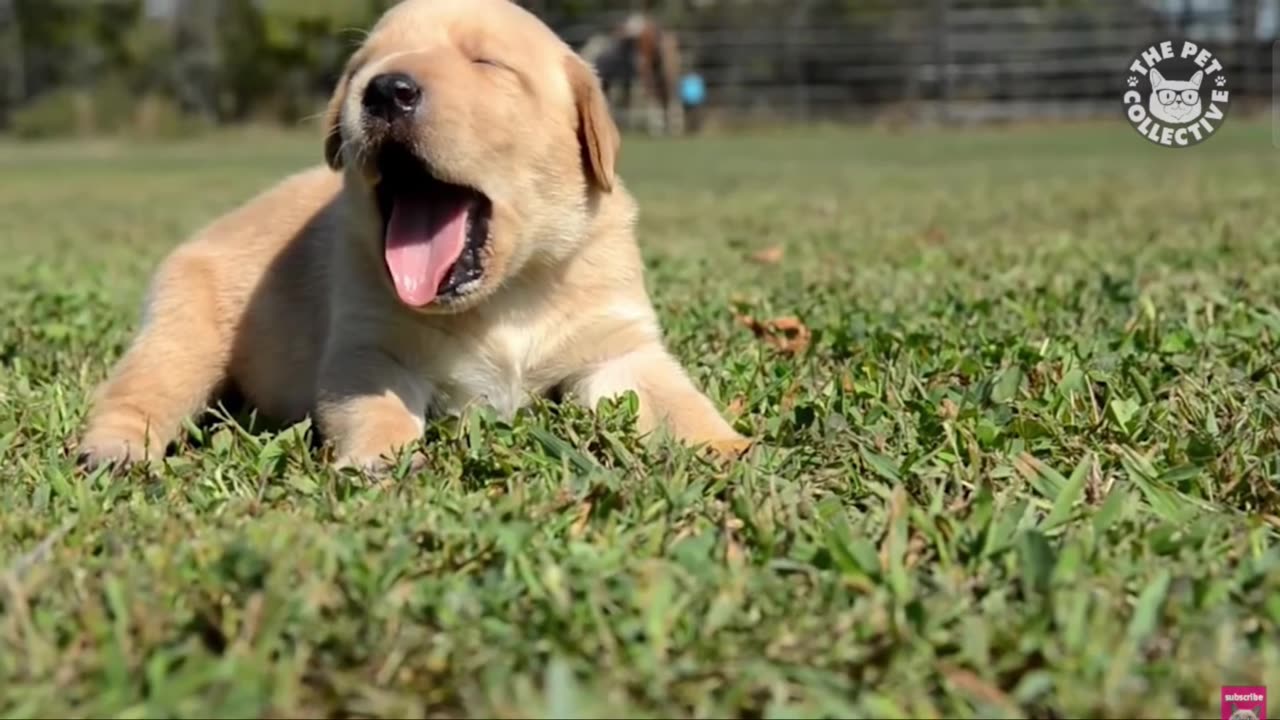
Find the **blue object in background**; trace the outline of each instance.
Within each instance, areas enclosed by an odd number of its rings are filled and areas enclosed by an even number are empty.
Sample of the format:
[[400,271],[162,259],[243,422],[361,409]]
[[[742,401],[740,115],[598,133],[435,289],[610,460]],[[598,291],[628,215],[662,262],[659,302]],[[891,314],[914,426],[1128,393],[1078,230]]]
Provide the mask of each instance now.
[[684,76],[681,83],[681,95],[683,103],[688,106],[696,106],[703,103],[706,95],[705,84],[701,76],[695,73],[691,73]]

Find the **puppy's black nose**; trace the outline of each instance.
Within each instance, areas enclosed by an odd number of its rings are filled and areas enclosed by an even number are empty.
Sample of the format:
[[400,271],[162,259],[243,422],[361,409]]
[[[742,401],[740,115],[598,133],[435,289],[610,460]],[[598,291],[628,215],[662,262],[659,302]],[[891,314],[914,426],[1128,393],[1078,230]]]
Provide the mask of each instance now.
[[389,121],[396,120],[411,115],[417,108],[421,101],[422,95],[421,87],[409,76],[401,73],[391,73],[375,76],[369,83],[363,99],[365,110],[373,115]]

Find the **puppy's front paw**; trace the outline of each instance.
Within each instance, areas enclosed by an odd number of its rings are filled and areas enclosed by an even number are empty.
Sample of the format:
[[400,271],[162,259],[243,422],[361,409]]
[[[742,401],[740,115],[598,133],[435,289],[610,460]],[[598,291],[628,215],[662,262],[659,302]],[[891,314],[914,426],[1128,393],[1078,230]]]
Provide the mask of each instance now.
[[109,466],[123,469],[136,464],[160,457],[164,450],[148,443],[144,435],[131,433],[96,430],[91,430],[79,441],[76,451],[78,465],[90,471]]
[[[362,366],[363,372],[372,373],[382,370],[383,382],[367,381],[368,386],[391,386],[399,389],[375,394],[344,394],[339,380],[329,380],[339,390],[321,391],[322,398],[327,395],[335,399],[321,401],[317,414],[320,430],[332,445],[334,453],[333,468],[379,473],[395,467],[404,450],[414,447],[421,441],[425,427],[425,419],[421,412],[409,409],[426,407],[429,402],[425,392],[395,364],[389,362],[382,354],[373,354],[380,364]],[[351,376],[343,379],[350,384]]]
[[397,468],[406,451],[413,449],[413,464],[419,467],[426,461],[421,459],[421,452],[414,449],[422,436],[423,427],[421,422],[411,416],[380,418],[367,418],[365,424],[345,437],[335,438],[336,459],[334,465],[337,470],[352,469],[375,475],[385,474]]
[[392,461],[388,457],[380,455],[367,456],[351,452],[344,452],[338,454],[333,464],[334,469],[339,471],[348,470],[354,470],[364,473],[376,474],[384,471],[392,467]]
[[739,436],[713,441],[707,444],[707,449],[717,457],[727,460],[737,460],[743,458],[755,445],[755,441],[749,438]]
[[[348,453],[339,455],[332,466],[337,470],[353,470],[375,477],[388,475],[400,466],[400,456],[386,454],[369,457]],[[426,466],[427,460],[426,455],[420,451],[416,451],[410,456],[408,469],[412,472],[419,470]]]

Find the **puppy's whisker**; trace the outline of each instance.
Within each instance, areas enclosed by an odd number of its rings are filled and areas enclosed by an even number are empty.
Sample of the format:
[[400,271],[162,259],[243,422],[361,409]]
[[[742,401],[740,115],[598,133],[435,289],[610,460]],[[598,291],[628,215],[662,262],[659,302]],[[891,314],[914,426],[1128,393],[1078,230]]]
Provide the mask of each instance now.
[[338,137],[340,141],[337,153],[340,157],[351,147],[357,147],[357,154],[355,161],[358,165],[365,161],[364,154],[365,146],[362,144],[357,146],[351,138],[342,137],[340,128],[336,127],[330,129],[326,136],[326,140]]
[[[367,145],[362,143],[356,146],[356,159],[355,161],[357,166],[364,166],[367,162],[369,149]],[[353,143],[348,142],[344,142],[343,146],[344,148],[348,145]]]
[[[338,153],[341,156],[352,144],[347,141],[343,141],[340,145]],[[362,154],[357,147],[357,155],[355,159],[356,164],[362,164],[363,160]]]
[[431,51],[427,50],[414,49],[416,50],[407,50],[388,54],[383,60],[384,64],[393,60],[405,57],[428,54]]
[[356,35],[354,39],[357,44],[361,43],[367,39],[371,33],[368,29],[356,27],[347,27],[345,28],[340,28],[336,31],[340,36],[350,34]]

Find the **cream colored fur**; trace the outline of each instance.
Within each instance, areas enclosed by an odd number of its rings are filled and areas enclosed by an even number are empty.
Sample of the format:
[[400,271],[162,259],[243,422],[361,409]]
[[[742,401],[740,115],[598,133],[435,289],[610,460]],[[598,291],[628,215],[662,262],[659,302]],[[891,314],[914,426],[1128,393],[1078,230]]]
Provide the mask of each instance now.
[[[558,389],[594,408],[598,399],[632,390],[640,397],[640,427],[646,434],[664,428],[685,442],[736,455],[749,445],[696,387],[665,347],[644,282],[643,267],[633,231],[637,208],[614,170],[620,141],[593,72],[542,23],[508,0],[407,0],[387,13],[353,57],[328,109],[326,155],[330,166],[300,172],[211,224],[172,252],[154,277],[141,330],[96,396],[78,452],[88,464],[130,462],[162,455],[187,419],[232,385],[264,416],[288,423],[312,414],[343,465],[377,467],[420,439],[426,418],[484,401],[508,416],[534,396]],[[409,74],[425,89],[425,111],[413,122],[414,148],[440,178],[482,190],[494,206],[482,286],[455,307],[415,309],[401,303],[389,283],[382,256],[381,217],[372,198],[377,172],[360,100],[371,77],[391,71]]]

